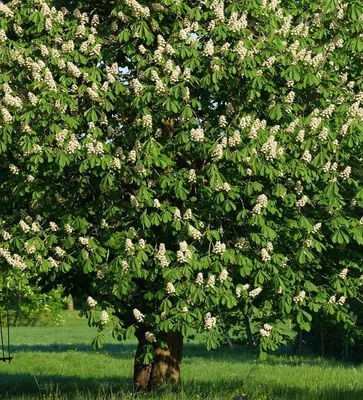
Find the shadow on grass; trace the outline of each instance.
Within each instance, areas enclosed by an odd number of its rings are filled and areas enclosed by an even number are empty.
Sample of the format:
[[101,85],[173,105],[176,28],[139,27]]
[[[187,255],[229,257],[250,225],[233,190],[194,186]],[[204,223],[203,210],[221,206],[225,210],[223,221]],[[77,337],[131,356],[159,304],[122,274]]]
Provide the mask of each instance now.
[[[339,366],[343,368],[356,368],[357,363],[348,362],[332,359],[334,358],[322,358],[311,355],[293,356],[288,348],[284,351],[283,349],[277,353],[271,355],[264,361],[260,361],[257,356],[257,353],[244,346],[237,346],[233,349],[223,347],[207,352],[203,344],[199,344],[185,343],[183,353],[183,364],[190,364],[194,363],[196,358],[207,360],[220,361],[227,361],[230,363],[249,363],[264,364],[276,366],[287,365],[292,367],[305,365],[314,366]],[[47,345],[12,345],[12,354],[16,357],[16,353],[25,352],[59,353],[72,351],[79,352],[92,353],[96,354],[96,352],[90,344],[81,343],[63,344],[56,343]],[[121,343],[109,344],[104,345],[102,349],[96,351],[99,353],[106,354],[114,358],[123,359],[133,359],[135,354],[136,344]]]
[[[23,352],[31,352],[54,353],[59,353],[73,351],[89,353],[97,353],[94,349],[91,344],[79,343],[66,344],[58,343],[53,343],[45,345],[12,345],[11,348],[13,354],[16,358],[16,353]],[[132,344],[123,344],[106,344],[99,350],[97,352],[110,355],[116,358],[133,358],[136,347],[136,345]]]
[[219,399],[224,400],[230,399],[239,394],[246,393],[249,400],[259,399],[284,400],[358,400],[363,399],[363,389],[345,387],[341,388],[327,387],[319,389],[315,389],[296,387],[288,387],[281,382],[245,382],[241,379],[228,380],[220,379],[216,381],[186,381],[176,388],[168,387],[157,392],[134,394],[131,379],[114,376],[106,378],[97,379],[90,377],[86,379],[69,376],[61,376],[51,375],[34,377],[30,375],[0,373],[0,391],[2,400],[31,399],[81,399],[94,400],[143,398],[162,399]]

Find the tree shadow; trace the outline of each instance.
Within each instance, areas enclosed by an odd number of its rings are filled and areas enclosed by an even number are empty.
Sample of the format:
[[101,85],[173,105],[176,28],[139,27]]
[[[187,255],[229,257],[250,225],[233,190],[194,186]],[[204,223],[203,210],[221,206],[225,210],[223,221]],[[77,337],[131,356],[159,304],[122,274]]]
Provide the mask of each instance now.
[[[278,353],[273,353],[264,361],[259,360],[256,351],[251,351],[247,346],[237,346],[233,349],[222,347],[207,352],[203,344],[195,343],[185,343],[183,351],[183,364],[190,364],[194,363],[196,358],[213,361],[227,361],[230,363],[249,363],[264,364],[276,366],[286,365],[294,367],[303,365],[336,366],[344,368],[356,368],[358,362],[349,362],[326,357],[325,358],[308,355],[297,356],[292,354],[289,349],[280,349]],[[45,345],[11,345],[12,354],[16,357],[16,353],[25,352],[59,353],[72,351],[90,353],[96,353],[91,344],[79,343],[66,344],[60,343],[53,343]],[[100,349],[96,351],[101,354],[106,354],[111,357],[119,359],[133,359],[135,354],[136,347],[136,343],[110,343],[106,344]]]
[[203,399],[218,400],[231,399],[235,396],[245,393],[248,399],[309,400],[313,399],[326,400],[358,400],[363,399],[363,389],[350,387],[338,388],[331,386],[318,389],[303,388],[298,386],[287,386],[281,381],[257,382],[251,390],[251,383],[244,382],[243,377],[239,379],[209,381],[187,380],[181,383],[179,387],[173,388],[167,387],[156,392],[139,394],[134,394],[131,378],[112,376],[105,378],[80,378],[72,376],[43,375],[35,377],[30,375],[1,373],[0,390],[2,400],[12,400],[28,398],[35,399],[53,398],[66,399],[82,398],[86,399],[99,400],[131,398],[176,399]]
[[21,398],[25,396],[34,396],[44,399],[44,398],[64,396],[71,399],[79,395],[92,398],[96,397],[107,396],[121,391],[125,393],[132,392],[133,388],[132,383],[132,379],[118,376],[113,376],[106,378],[97,378],[91,377],[87,378],[83,378],[72,376],[46,375],[17,374],[0,373],[1,382],[0,387],[1,399],[11,398],[12,399]]
[[[59,353],[73,351],[89,353],[96,353],[95,349],[93,348],[91,344],[79,343],[66,344],[60,343],[50,343],[52,344],[42,345],[37,344],[35,345],[12,345],[11,348],[12,354],[16,355],[16,353],[23,352],[31,352],[54,353]],[[133,358],[136,347],[136,345],[132,344],[105,344],[101,349],[97,350],[97,352],[103,354],[107,354],[113,357],[118,358]]]

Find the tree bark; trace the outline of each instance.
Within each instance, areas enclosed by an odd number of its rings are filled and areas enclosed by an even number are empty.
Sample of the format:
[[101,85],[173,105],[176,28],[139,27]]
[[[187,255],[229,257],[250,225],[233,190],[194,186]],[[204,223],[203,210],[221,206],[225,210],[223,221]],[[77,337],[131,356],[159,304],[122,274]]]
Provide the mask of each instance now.
[[228,329],[224,321],[223,315],[219,306],[218,307],[218,311],[220,318],[223,329],[224,329],[227,342],[230,348],[230,349],[234,349],[233,341],[232,340],[229,334]]
[[140,330],[137,335],[138,341],[139,341],[135,357],[134,372],[134,385],[136,390],[149,390],[159,388],[165,384],[169,383],[176,384],[180,381],[180,366],[182,357],[183,341],[183,336],[178,332],[173,332],[163,333],[160,337],[167,345],[166,349],[155,346],[154,350],[155,354],[154,360],[151,365],[143,365],[141,357],[144,345],[147,344],[145,337],[145,331],[141,329]]
[[72,295],[70,295],[68,296],[67,309],[69,311],[73,311],[74,309],[74,304]]
[[248,341],[250,349],[254,349],[254,345],[253,340],[251,329],[248,316],[246,314],[244,318],[244,319],[246,330]]

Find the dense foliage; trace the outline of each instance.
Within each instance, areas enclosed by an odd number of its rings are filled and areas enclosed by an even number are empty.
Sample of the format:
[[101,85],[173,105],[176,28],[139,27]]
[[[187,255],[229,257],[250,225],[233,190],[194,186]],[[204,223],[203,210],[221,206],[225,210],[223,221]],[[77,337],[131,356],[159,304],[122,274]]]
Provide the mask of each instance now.
[[272,0],[206,1],[161,0],[157,4],[132,0],[111,2],[110,14],[97,14],[79,4],[80,9],[53,8],[50,0],[15,0],[0,5],[0,85],[2,92],[0,142],[0,184],[2,232],[1,255],[9,286],[36,276],[46,284],[58,281],[88,297],[90,323],[99,327],[96,345],[102,345],[102,330],[110,324],[119,339],[145,329],[144,363],[152,363],[155,345],[160,345],[161,332],[177,331],[185,335],[194,330],[207,331],[207,347],[216,347],[222,336],[220,315],[235,307],[260,325],[260,350],[276,349],[289,328],[288,322],[309,331],[313,312],[338,322],[350,332],[360,333],[350,309],[354,301],[361,301],[363,225],[363,190],[361,181],[363,97],[362,87],[363,9],[360,1],[286,1]]

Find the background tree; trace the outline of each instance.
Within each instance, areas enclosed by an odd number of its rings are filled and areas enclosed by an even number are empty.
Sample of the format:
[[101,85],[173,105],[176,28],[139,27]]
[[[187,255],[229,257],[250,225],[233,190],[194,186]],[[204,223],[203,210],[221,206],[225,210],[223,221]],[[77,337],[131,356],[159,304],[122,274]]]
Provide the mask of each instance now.
[[301,329],[310,330],[313,312],[323,314],[350,329],[356,329],[349,314],[349,300],[360,296],[363,231],[361,171],[362,152],[361,61],[363,17],[360,1],[345,3],[330,0],[313,3],[309,1],[192,1],[164,0],[154,4],[132,0],[111,2],[112,12],[99,14],[87,4],[77,3],[80,9],[55,8],[50,0],[14,1],[0,5],[1,105],[1,190],[3,230],[0,251],[3,271],[15,280],[25,277],[41,277],[44,287],[59,282],[89,297],[86,316],[100,330],[94,345],[102,345],[104,327],[112,324],[115,337],[120,339],[135,334],[140,341],[135,360],[135,385],[144,389],[179,380],[183,336],[193,331],[205,331],[207,348],[215,348],[223,337],[219,314],[237,306],[248,317],[260,324],[259,346],[262,354],[284,340],[288,318]]

